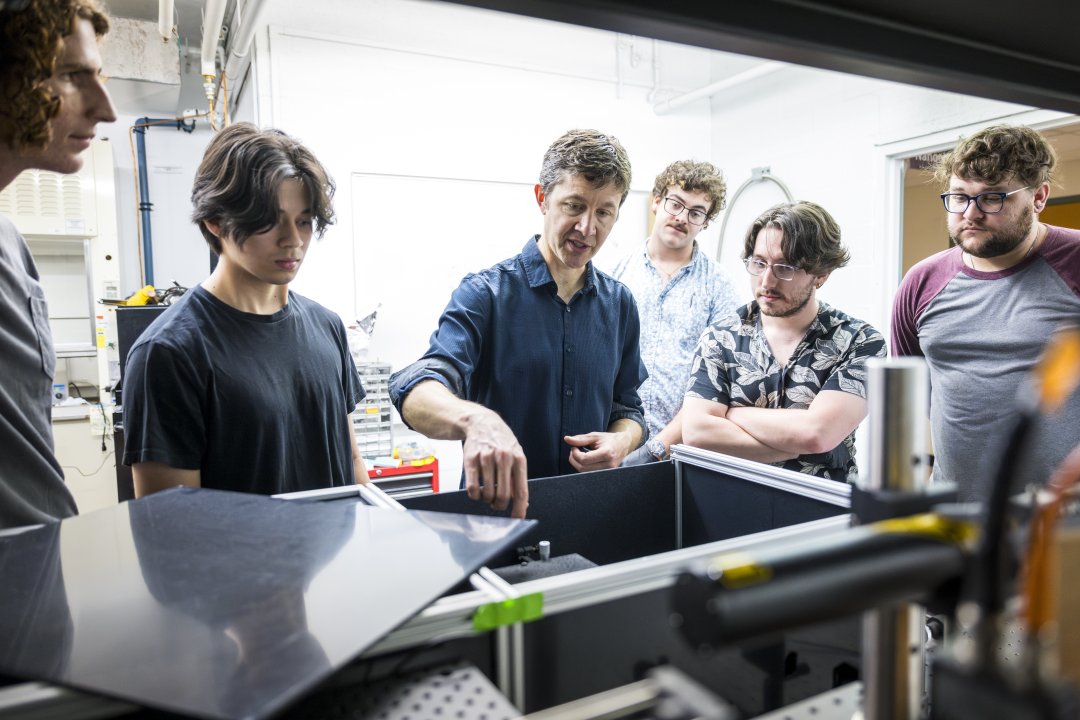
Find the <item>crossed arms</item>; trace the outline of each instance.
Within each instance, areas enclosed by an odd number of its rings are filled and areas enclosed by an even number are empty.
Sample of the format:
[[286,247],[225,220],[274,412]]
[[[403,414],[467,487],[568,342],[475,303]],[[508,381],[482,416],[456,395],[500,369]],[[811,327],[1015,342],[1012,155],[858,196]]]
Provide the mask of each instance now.
[[691,396],[685,397],[683,407],[683,440],[689,445],[765,463],[782,462],[802,455],[827,452],[835,448],[856,429],[868,412],[867,400],[858,395],[836,390],[824,390],[817,395],[806,409],[783,409],[742,406],[732,407],[722,403]]

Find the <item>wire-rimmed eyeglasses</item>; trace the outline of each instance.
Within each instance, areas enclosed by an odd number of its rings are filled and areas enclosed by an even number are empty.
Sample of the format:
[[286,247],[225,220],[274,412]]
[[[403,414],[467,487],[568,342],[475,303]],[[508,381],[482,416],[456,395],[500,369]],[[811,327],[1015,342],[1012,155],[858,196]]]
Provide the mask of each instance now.
[[994,214],[1001,211],[1006,198],[1014,194],[1031,188],[1027,186],[1016,190],[1005,192],[998,191],[981,193],[973,196],[962,193],[942,193],[940,196],[946,209],[949,213],[962,214],[966,212],[972,201],[976,203],[977,208],[984,214]]
[[755,276],[759,276],[763,274],[766,269],[771,269],[774,276],[781,280],[788,281],[792,280],[801,268],[786,264],[772,263],[752,257],[742,259],[748,273]]
[[664,202],[664,207],[665,211],[674,217],[679,217],[686,209],[688,220],[691,224],[698,226],[704,225],[708,216],[707,212],[696,208],[689,208],[677,199],[673,197],[665,197]]

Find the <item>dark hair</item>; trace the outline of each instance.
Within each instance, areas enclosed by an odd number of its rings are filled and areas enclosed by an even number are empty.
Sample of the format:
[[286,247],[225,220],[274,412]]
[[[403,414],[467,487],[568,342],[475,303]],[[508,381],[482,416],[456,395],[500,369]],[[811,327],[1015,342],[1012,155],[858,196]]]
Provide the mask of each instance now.
[[108,18],[96,0],[32,0],[24,6],[5,6],[0,12],[0,147],[8,147],[14,150],[43,148],[51,138],[49,123],[59,113],[61,100],[45,88],[44,84],[53,76],[64,38],[74,33],[77,19],[89,20],[98,38],[107,33],[109,28]]
[[198,224],[205,239],[215,253],[221,254],[220,239],[208,230],[206,222],[211,221],[220,225],[222,235],[241,245],[253,234],[265,231],[279,222],[278,190],[285,180],[295,178],[303,182],[310,196],[312,217],[316,236],[321,237],[326,227],[334,223],[333,198],[335,186],[326,170],[310,151],[295,139],[276,129],[261,130],[248,123],[237,123],[219,132],[210,142],[196,174],[191,198],[193,207],[192,220]]
[[786,261],[816,276],[825,275],[847,264],[851,255],[841,243],[841,232],[838,223],[825,209],[815,203],[803,201],[795,203],[783,203],[772,207],[757,218],[748,231],[744,241],[743,259],[752,256],[759,232],[767,227],[774,227],[782,231],[781,251]]
[[720,170],[710,163],[687,160],[672,163],[656,177],[652,194],[658,197],[664,197],[670,187],[676,186],[688,192],[701,192],[711,199],[706,222],[711,221],[724,208],[726,201],[726,184]]
[[1056,158],[1054,150],[1042,135],[1033,129],[1023,126],[998,125],[983,129],[963,140],[951,151],[942,156],[934,167],[935,179],[947,187],[952,175],[965,180],[975,180],[991,185],[998,185],[1015,176],[1022,184],[1033,188],[1050,181]]
[[603,134],[595,130],[576,129],[569,131],[556,140],[545,153],[539,179],[539,183],[545,195],[567,175],[580,175],[598,188],[612,183],[621,193],[620,205],[624,202],[631,184],[631,167],[627,152],[615,137]]

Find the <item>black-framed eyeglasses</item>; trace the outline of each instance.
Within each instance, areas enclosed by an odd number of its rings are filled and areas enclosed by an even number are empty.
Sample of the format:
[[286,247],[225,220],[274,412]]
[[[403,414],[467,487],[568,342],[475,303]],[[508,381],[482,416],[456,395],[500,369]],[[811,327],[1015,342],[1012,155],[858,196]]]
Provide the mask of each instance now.
[[767,269],[771,269],[774,276],[781,280],[788,281],[792,280],[801,268],[786,264],[772,263],[753,257],[743,258],[743,262],[749,274],[756,276],[761,276]]
[[696,208],[690,209],[677,199],[673,197],[665,197],[664,202],[664,207],[665,211],[674,217],[679,217],[686,209],[688,220],[691,224],[699,226],[703,225],[708,217],[707,212]]
[[973,196],[962,193],[942,193],[940,196],[946,209],[949,213],[964,214],[973,200],[981,213],[990,214],[1001,212],[1006,198],[1016,193],[1030,189],[1030,185],[1019,189],[1007,192],[986,192]]

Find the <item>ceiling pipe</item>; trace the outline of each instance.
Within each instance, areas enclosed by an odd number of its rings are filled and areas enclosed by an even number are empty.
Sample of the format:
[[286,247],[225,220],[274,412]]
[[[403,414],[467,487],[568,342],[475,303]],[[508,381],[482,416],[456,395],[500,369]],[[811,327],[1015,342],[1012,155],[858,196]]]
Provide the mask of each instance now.
[[173,0],[159,0],[158,5],[159,9],[158,18],[158,30],[163,40],[167,42],[171,40],[173,35],[174,15],[174,4]]
[[258,25],[260,15],[266,8],[267,4],[266,0],[249,0],[244,7],[244,13],[240,20],[240,24],[229,52],[229,58],[228,67],[231,67],[248,55],[247,51],[252,50],[252,41],[255,37],[255,29]]
[[226,8],[227,0],[207,0],[203,21],[203,34],[201,46],[201,73],[203,77],[204,90],[208,99],[212,104],[215,93],[214,82],[217,76],[216,59],[217,48],[221,34]]
[[232,43],[226,65],[226,74],[230,79],[234,78],[237,65],[242,62],[249,52],[260,17],[267,4],[266,0],[249,0],[245,7]]
[[740,73],[669,100],[654,104],[654,112],[658,115],[664,115],[678,108],[703,98],[709,97],[723,90],[729,89],[766,76],[788,67],[788,64],[779,62],[767,62]]

